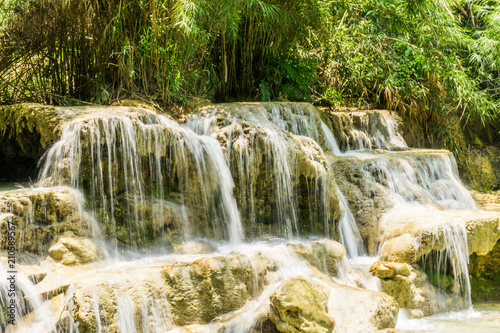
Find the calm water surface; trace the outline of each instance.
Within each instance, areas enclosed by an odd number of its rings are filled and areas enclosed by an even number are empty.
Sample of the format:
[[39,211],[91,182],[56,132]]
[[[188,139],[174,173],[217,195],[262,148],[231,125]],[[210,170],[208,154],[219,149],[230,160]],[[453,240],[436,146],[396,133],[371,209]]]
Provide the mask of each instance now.
[[436,315],[420,319],[404,319],[402,315],[398,321],[397,329],[405,333],[435,332],[472,333],[500,333],[500,303],[487,303],[485,304],[475,304],[473,310],[467,310]]

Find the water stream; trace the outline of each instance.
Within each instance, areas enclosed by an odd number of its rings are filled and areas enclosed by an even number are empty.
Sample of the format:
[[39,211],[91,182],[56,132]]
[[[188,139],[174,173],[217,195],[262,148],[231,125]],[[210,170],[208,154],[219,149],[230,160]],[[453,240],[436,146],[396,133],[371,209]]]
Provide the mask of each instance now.
[[[339,332],[370,331],[368,319],[351,318],[354,310],[337,299],[340,292],[321,276],[336,274],[334,281],[340,284],[378,291],[379,281],[368,270],[378,257],[368,257],[366,229],[359,228],[347,196],[337,187],[332,165],[336,159],[353,160],[359,167],[361,180],[384,193],[389,205],[378,226],[378,245],[383,246],[392,227],[411,215],[424,217],[436,210],[477,209],[471,195],[459,180],[455,161],[450,153],[409,149],[398,131],[397,124],[387,113],[337,117],[345,125],[342,138],[337,138],[312,105],[301,103],[243,104],[206,107],[179,122],[147,110],[87,113],[72,120],[64,128],[59,140],[43,156],[37,187],[22,190],[38,194],[26,197],[32,201],[24,218],[29,226],[38,223],[27,216],[37,214],[35,202],[44,190],[60,192],[78,202],[73,210],[84,216],[92,239],[99,245],[102,259],[93,264],[61,270],[59,264],[43,262],[46,269],[58,273],[58,278],[44,284],[47,288],[70,279],[71,285],[57,307],[66,317],[55,318],[33,283],[19,275],[18,313],[26,313],[29,307],[35,310],[15,328],[11,325],[7,332],[59,332],[58,325],[64,320],[66,329],[76,333],[84,323],[72,320],[81,306],[89,309],[94,332],[182,332],[181,327],[198,332],[251,332],[270,306],[270,298],[284,281],[302,278],[315,283],[326,291],[330,317],[335,319]],[[231,269],[232,279],[246,279],[224,289],[228,293],[237,292],[241,307],[210,318],[205,325],[190,324],[209,317],[211,309],[186,314],[185,325],[176,310],[176,299],[158,286],[166,280],[177,281],[184,294],[208,284],[198,279],[210,265],[217,266],[210,274],[216,286],[225,285],[216,274]],[[466,225],[464,220],[457,219],[431,231],[429,240],[444,242],[443,251],[426,253],[418,260],[423,270],[439,274],[450,269],[467,308],[471,306]],[[397,328],[404,332],[424,332],[465,331],[465,327],[474,327],[474,332],[490,332],[500,321],[498,305],[490,304],[467,310],[411,320],[401,310]],[[333,262],[326,254],[335,247],[325,242],[335,236],[344,246],[347,258]],[[0,302],[7,305],[6,269],[1,266]],[[0,219],[10,219],[20,208],[0,205]],[[0,185],[0,192],[12,192],[12,184]],[[214,308],[228,306],[219,304],[220,297],[212,299]],[[77,300],[83,293],[88,304],[78,304]],[[193,302],[205,302],[202,292]],[[0,322],[5,323],[4,312],[0,312]],[[418,239],[415,252],[424,241]],[[14,191],[9,200],[17,200]]]

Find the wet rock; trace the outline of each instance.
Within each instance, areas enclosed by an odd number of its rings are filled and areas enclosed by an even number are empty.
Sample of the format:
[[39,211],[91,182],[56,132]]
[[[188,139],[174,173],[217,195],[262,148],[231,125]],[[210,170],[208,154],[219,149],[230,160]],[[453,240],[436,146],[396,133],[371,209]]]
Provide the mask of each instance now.
[[42,273],[38,273],[32,274],[28,276],[28,280],[29,280],[34,284],[36,285],[37,284],[40,282],[46,277],[47,273],[43,272]]
[[66,293],[70,285],[64,285],[52,290],[46,291],[40,294],[40,297],[44,300],[49,300],[63,293]]
[[345,255],[345,248],[339,243],[332,240],[322,240],[309,243],[294,243],[286,245],[289,247],[300,257],[307,261],[313,266],[319,270],[334,276],[336,276],[338,272],[338,265],[339,263]]
[[314,286],[311,282],[299,277],[290,279],[282,283],[274,293],[270,297],[272,309],[271,321],[275,324],[278,331],[285,333],[314,332],[332,332],[334,328],[335,324],[334,320],[328,315],[327,302],[328,297],[324,294],[322,290]]
[[233,311],[243,306],[248,300],[257,295],[263,288],[264,277],[267,273],[268,265],[272,264],[261,257],[251,259],[244,255],[236,256],[209,258],[203,258],[187,265],[167,266],[161,270],[166,283],[167,294],[170,301],[170,309],[172,314],[173,322],[178,325],[184,325],[196,323],[204,324],[212,320],[219,315]]
[[473,254],[470,257],[470,261],[469,268],[471,280],[472,298],[472,302],[478,302],[497,301],[500,297],[500,241],[498,241],[491,251],[485,255]]
[[70,266],[89,263],[98,259],[98,251],[94,243],[88,239],[72,236],[60,237],[56,244],[51,247],[50,248],[48,253],[50,257],[62,264]]
[[400,120],[396,114],[386,110],[346,110],[342,112],[331,112],[329,115],[333,125],[333,131],[341,150],[376,149],[395,150],[404,150],[408,148],[402,136],[398,131],[398,125]]
[[453,227],[457,221],[464,221],[468,248],[468,255],[475,253],[482,255],[489,253],[500,238],[500,212],[483,212],[464,210],[433,210],[429,208],[423,211],[408,213],[407,208],[402,208],[400,212],[396,212],[386,217],[387,223],[381,226],[381,232],[385,241],[382,246],[380,256],[381,260],[398,262],[415,263],[423,256],[433,251],[440,251],[449,246],[446,236],[446,230]]
[[408,265],[404,264],[391,262],[377,261],[369,269],[371,273],[377,277],[382,279],[391,278],[395,277],[395,275],[409,276],[410,272]]
[[444,291],[439,289],[430,283],[427,275],[418,269],[405,264],[401,274],[392,274],[386,277],[379,277],[381,270],[381,266],[388,267],[402,267],[400,263],[382,262],[377,262],[370,269],[374,275],[380,278],[380,283],[381,291],[394,297],[400,307],[406,309],[411,318],[419,318],[446,311],[463,309],[466,305],[461,295],[457,290],[454,294],[447,292],[445,297]]
[[[371,255],[376,255],[381,239],[379,221],[398,203],[405,201],[438,206],[444,209],[458,209],[464,207],[474,210],[475,204],[467,189],[460,185],[453,157],[449,151],[441,150],[412,150],[401,152],[375,151],[367,152],[360,156],[329,156],[329,160],[333,169],[339,189],[343,192],[347,200]],[[439,182],[435,181],[434,177],[440,178]]]
[[[82,198],[79,192],[65,187],[57,187],[55,188],[37,188],[20,190],[0,193],[0,231],[5,234],[10,222],[15,226],[15,246],[19,253],[27,252],[44,256],[52,242],[60,235],[66,232],[72,232],[78,236],[91,236],[93,228],[92,222],[82,209]],[[0,239],[0,247],[5,250],[8,246],[8,239],[5,237]]]
[[390,328],[394,328],[396,324],[399,308],[398,304],[393,297],[387,295],[382,293],[358,288],[341,285],[337,285],[329,283],[329,287],[325,288],[325,292],[329,295],[328,307],[329,315],[334,319],[336,324],[335,329],[338,332],[376,332],[374,331]]

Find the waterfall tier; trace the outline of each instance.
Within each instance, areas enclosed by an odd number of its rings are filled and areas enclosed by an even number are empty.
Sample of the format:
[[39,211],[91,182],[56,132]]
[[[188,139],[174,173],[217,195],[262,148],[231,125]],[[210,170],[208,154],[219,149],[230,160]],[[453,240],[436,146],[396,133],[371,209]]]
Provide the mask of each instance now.
[[[388,111],[320,112],[308,103],[232,103],[201,106],[177,120],[144,107],[82,107],[58,108],[33,105],[2,107],[0,118],[0,157],[6,160],[39,159],[40,173],[35,187],[0,192],[0,229],[5,235],[10,227],[16,225],[15,248],[22,263],[18,265],[20,281],[19,293],[10,297],[7,284],[0,284],[1,306],[6,306],[11,298],[18,306],[17,326],[7,324],[6,312],[0,312],[0,325],[10,331],[30,332],[39,327],[48,332],[287,332],[291,331],[338,332],[370,332],[395,327],[399,303],[412,318],[469,306],[471,301],[468,257],[490,255],[500,240],[499,212],[478,212],[470,193],[459,180],[455,160],[449,151],[409,149],[398,130],[398,120]],[[23,276],[44,273],[48,276],[36,286]],[[0,238],[1,249],[9,250],[9,238]],[[7,268],[7,254],[0,261]],[[368,253],[384,261],[364,257]]]

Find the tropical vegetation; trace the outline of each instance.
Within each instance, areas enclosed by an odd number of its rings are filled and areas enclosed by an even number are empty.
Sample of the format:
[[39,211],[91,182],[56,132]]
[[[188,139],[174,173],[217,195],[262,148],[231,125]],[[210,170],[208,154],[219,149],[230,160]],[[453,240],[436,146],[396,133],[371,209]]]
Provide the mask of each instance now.
[[468,0],[124,0],[0,0],[0,104],[30,101],[55,104],[90,103],[105,104],[124,97],[146,98],[157,104],[184,103],[191,97],[200,97],[218,101],[241,100],[278,100],[311,101],[326,105],[382,107],[397,111],[416,120],[429,138],[441,132],[449,114],[457,115],[463,122],[498,127],[499,114],[500,36],[500,1]]

